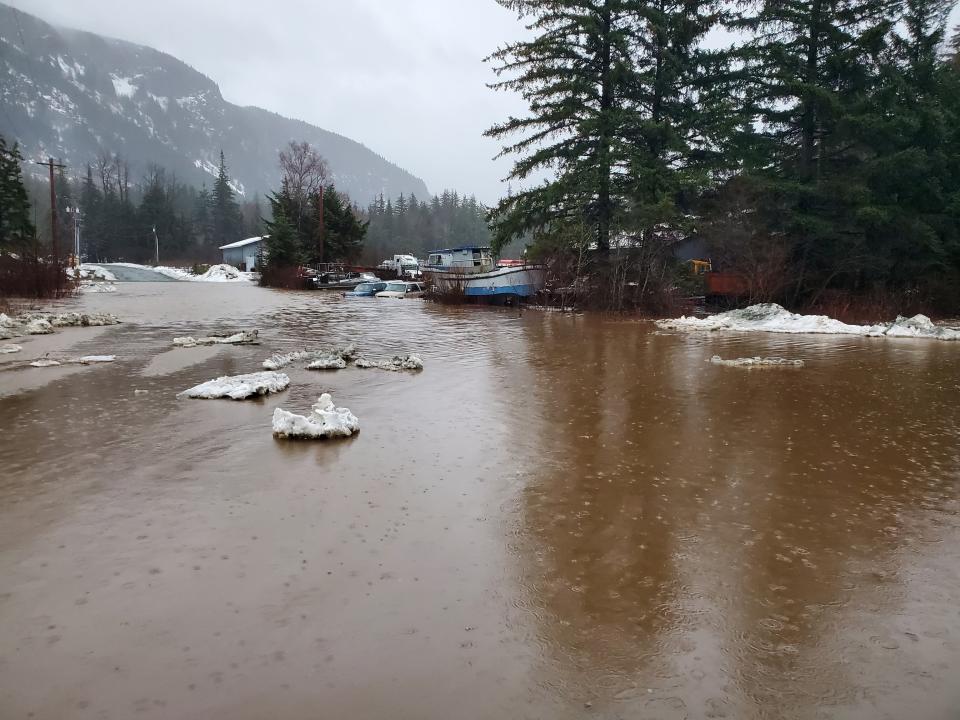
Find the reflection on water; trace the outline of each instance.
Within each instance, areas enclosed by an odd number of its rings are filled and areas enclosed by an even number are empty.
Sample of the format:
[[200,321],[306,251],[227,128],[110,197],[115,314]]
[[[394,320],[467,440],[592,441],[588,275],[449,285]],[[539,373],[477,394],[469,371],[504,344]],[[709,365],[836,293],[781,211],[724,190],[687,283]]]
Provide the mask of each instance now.
[[[125,718],[141,712],[163,717],[770,718],[952,718],[960,707],[960,593],[957,490],[960,477],[960,349],[948,343],[806,336],[685,335],[656,332],[651,324],[594,317],[440,307],[412,301],[345,300],[335,295],[172,283],[123,285],[117,295],[91,295],[73,303],[121,314],[129,323],[78,341],[84,352],[116,352],[119,362],[40,382],[36,370],[0,369],[0,401],[0,716]],[[371,356],[417,350],[427,367],[417,375],[356,370],[320,374],[292,367],[289,392],[248,403],[180,401],[175,392],[217,375],[250,371],[274,351],[353,341]],[[268,422],[274,406],[304,411],[323,390],[359,415],[362,434],[344,443],[294,444],[273,441]],[[256,326],[262,346],[171,351],[171,337]],[[804,359],[806,368],[748,371],[705,363],[712,356],[780,355]]]

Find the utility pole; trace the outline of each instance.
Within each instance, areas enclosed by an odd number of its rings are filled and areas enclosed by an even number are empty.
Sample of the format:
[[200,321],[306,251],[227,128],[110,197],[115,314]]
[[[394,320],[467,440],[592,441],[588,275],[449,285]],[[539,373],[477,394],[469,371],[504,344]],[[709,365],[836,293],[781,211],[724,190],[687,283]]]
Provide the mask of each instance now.
[[155,225],[151,227],[155,241],[156,256],[156,260],[155,265],[159,267],[159,243]]
[[46,162],[35,162],[35,164],[49,166],[50,197],[51,201],[51,218],[52,250],[55,264],[58,268],[60,255],[59,251],[58,230],[56,203],[56,194],[54,168],[60,168],[61,169],[67,167],[63,164],[55,163],[51,156]]
[[321,183],[319,190],[319,214],[318,248],[319,262],[321,265],[324,261],[324,233],[325,229],[324,224],[324,188]]

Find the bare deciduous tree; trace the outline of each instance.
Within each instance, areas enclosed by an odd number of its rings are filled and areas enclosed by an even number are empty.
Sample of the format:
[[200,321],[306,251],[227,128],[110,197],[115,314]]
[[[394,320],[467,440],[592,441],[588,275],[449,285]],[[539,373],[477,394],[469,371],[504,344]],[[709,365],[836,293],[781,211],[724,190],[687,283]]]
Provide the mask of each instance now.
[[329,174],[327,162],[309,143],[291,141],[285,150],[281,150],[279,154],[279,161],[283,177],[294,197],[300,199],[313,196],[326,181]]

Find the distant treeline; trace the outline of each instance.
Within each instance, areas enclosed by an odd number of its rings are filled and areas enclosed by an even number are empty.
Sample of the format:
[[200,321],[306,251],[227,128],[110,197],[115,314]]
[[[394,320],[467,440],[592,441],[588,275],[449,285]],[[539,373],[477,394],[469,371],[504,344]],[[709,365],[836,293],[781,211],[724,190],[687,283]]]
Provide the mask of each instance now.
[[[230,182],[225,158],[221,153],[219,173],[211,188],[186,185],[157,165],[151,165],[139,179],[132,180],[129,164],[120,156],[104,153],[86,167],[81,180],[71,179],[61,168],[56,179],[59,232],[63,252],[73,252],[73,221],[78,217],[81,227],[81,256],[88,261],[115,261],[146,262],[155,258],[158,243],[162,262],[181,262],[216,261],[220,258],[219,246],[259,233],[262,229],[260,199],[239,202]],[[27,182],[41,242],[49,246],[49,186],[41,180],[33,179]]]
[[[395,254],[409,253],[422,258],[431,250],[455,246],[477,245],[490,246],[492,239],[487,219],[489,210],[473,196],[461,196],[456,190],[446,190],[427,201],[421,201],[414,195],[406,196],[402,194],[395,199],[385,199],[382,195],[367,207],[365,218],[368,222],[365,257],[371,263]],[[500,247],[503,257],[517,256],[524,249],[521,241]]]

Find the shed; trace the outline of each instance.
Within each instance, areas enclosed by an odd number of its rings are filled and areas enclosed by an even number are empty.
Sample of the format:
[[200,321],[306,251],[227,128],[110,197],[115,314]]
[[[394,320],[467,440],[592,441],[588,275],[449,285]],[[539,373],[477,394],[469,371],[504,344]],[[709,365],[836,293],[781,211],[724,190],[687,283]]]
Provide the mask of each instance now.
[[222,253],[222,262],[244,271],[255,271],[262,253],[264,236],[255,236],[219,247]]

